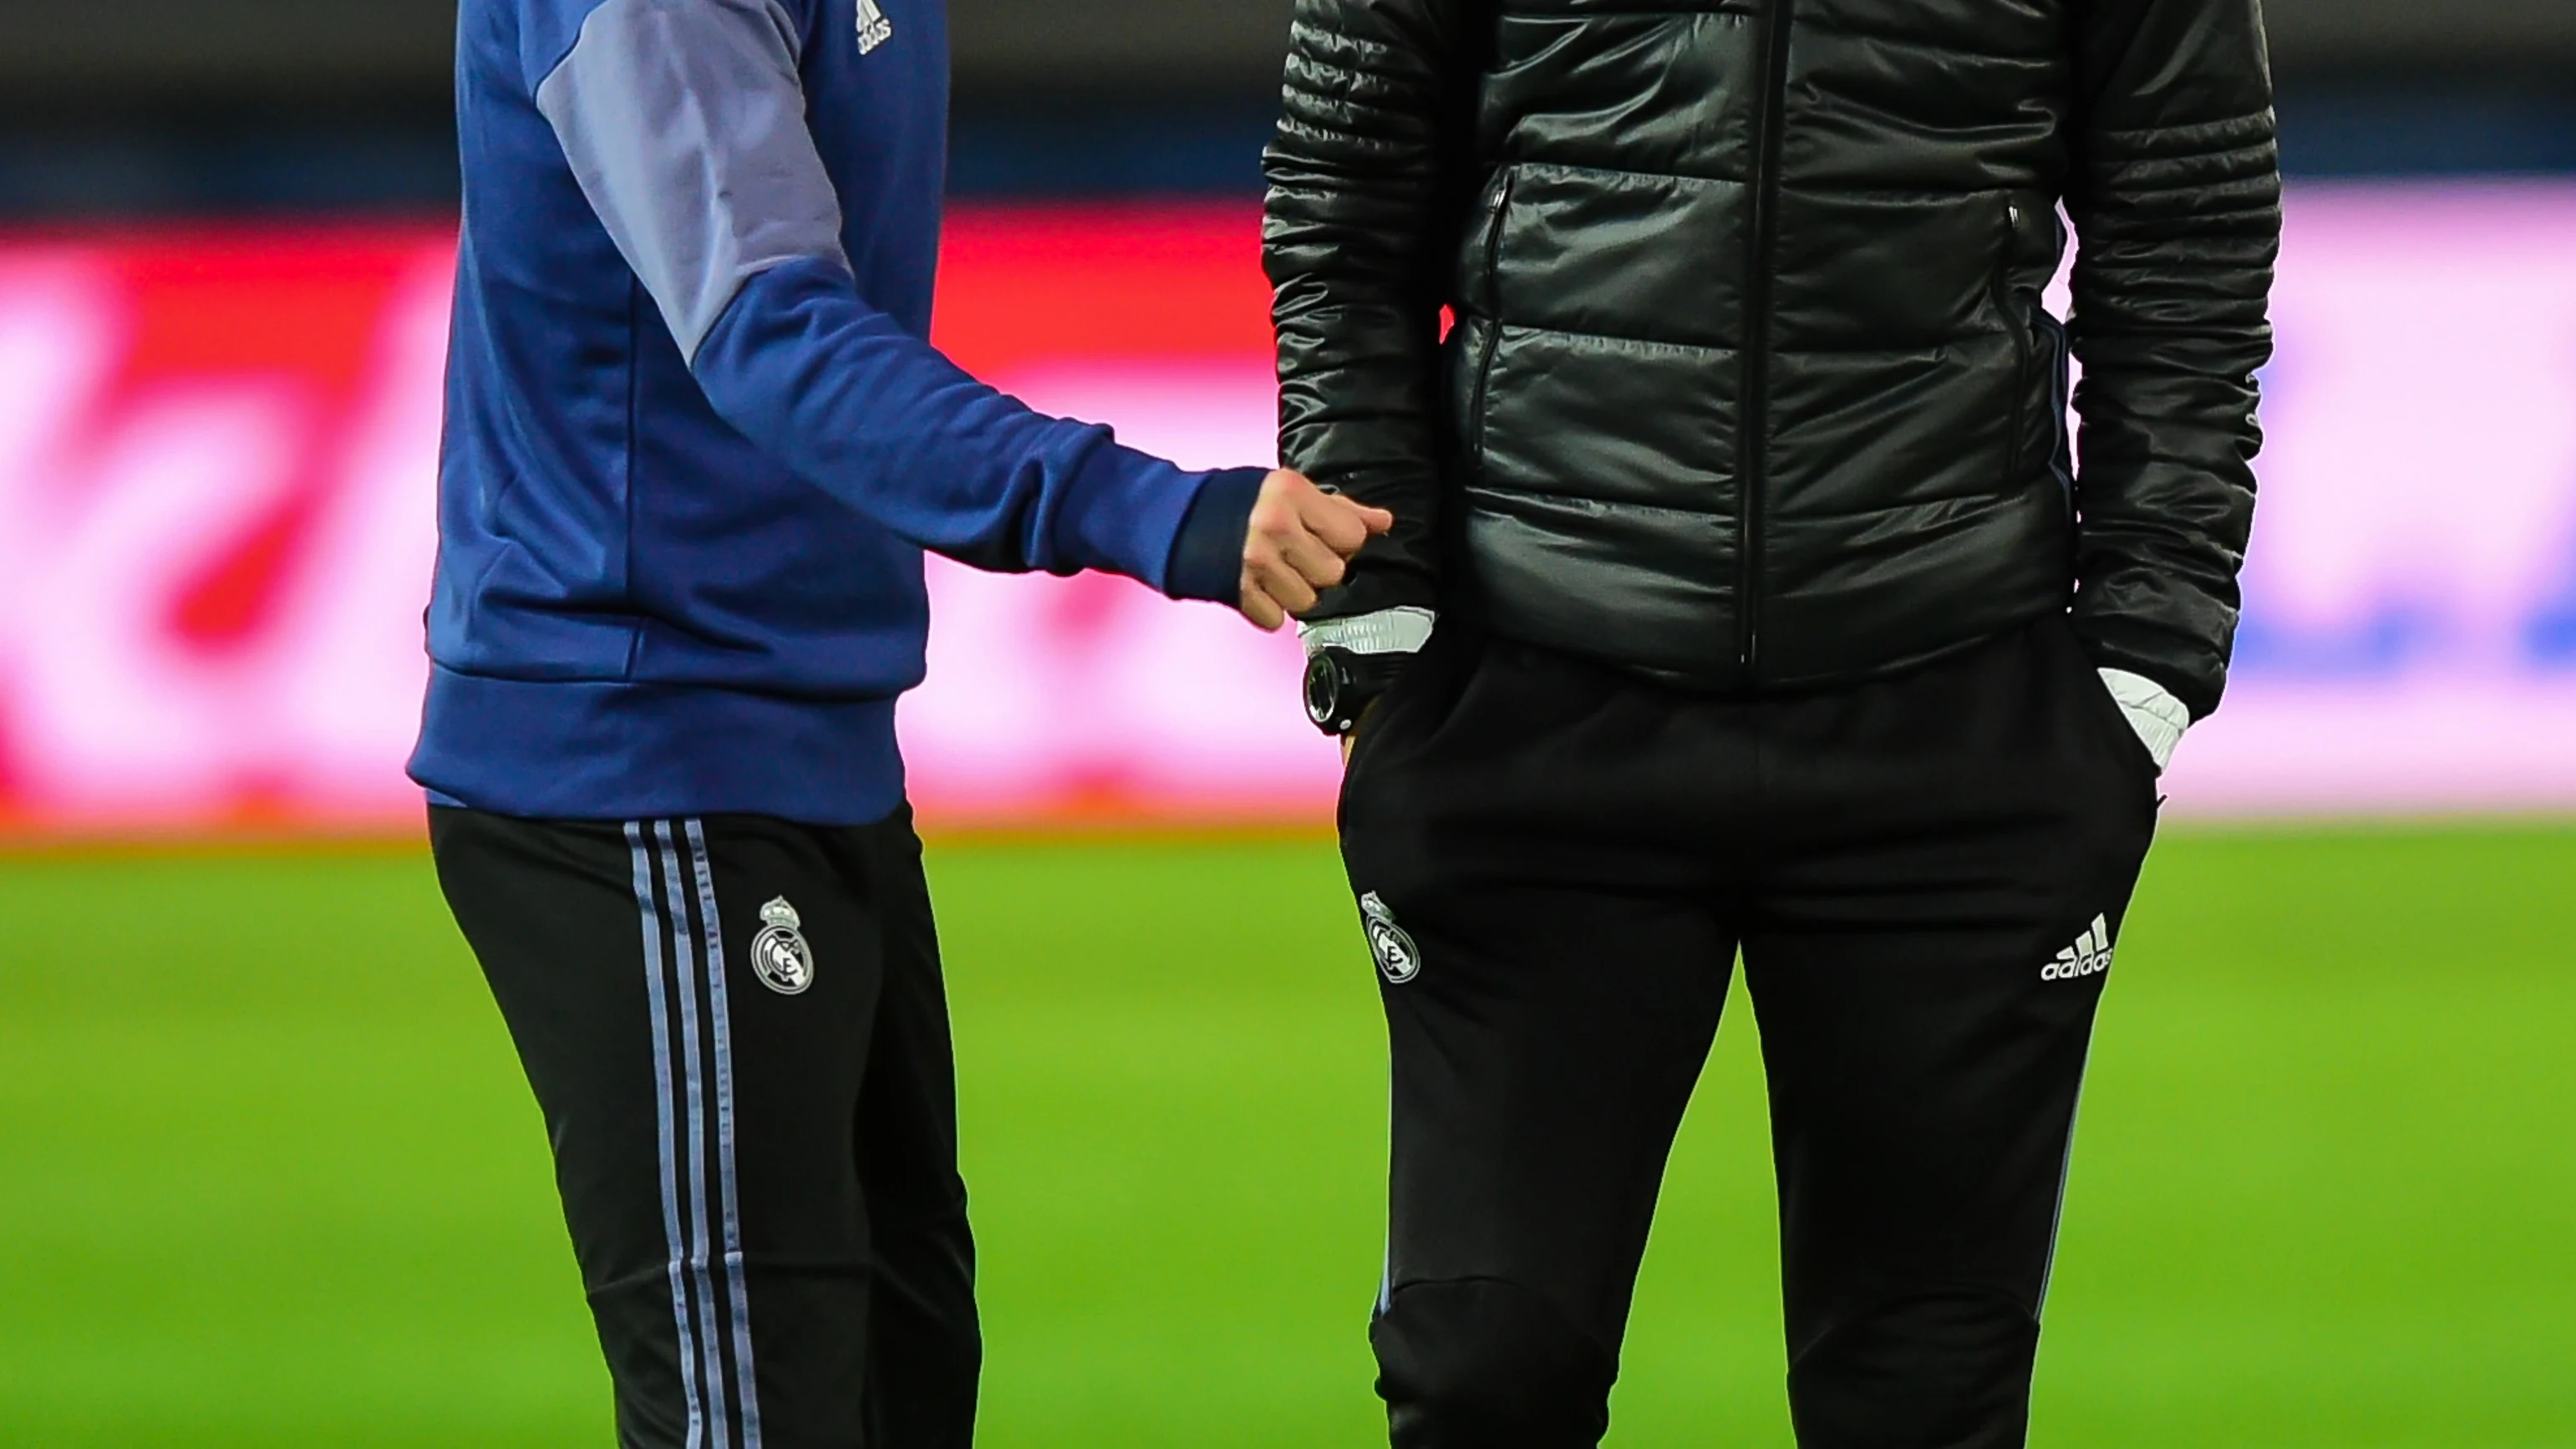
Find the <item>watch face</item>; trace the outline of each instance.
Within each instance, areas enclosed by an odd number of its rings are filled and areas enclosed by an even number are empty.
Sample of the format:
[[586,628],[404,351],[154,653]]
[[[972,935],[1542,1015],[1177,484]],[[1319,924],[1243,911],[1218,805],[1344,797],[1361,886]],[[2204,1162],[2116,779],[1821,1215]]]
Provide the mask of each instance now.
[[1336,714],[1339,692],[1339,672],[1329,655],[1319,653],[1309,660],[1304,683],[1305,702],[1310,719],[1319,726],[1330,726]]

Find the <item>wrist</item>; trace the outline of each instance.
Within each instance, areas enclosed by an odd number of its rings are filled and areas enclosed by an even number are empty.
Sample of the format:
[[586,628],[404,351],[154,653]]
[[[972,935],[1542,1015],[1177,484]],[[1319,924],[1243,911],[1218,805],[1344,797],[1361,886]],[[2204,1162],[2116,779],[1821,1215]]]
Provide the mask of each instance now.
[[1364,715],[1414,657],[1409,653],[1360,654],[1330,646],[1311,652],[1305,678],[1305,703],[1309,721],[1328,736],[1346,737],[1355,731]]
[[1433,609],[1402,606],[1363,614],[1300,623],[1300,635],[1309,659],[1305,680],[1305,704],[1309,720],[1327,735],[1349,737],[1365,714],[1426,643],[1437,619]]

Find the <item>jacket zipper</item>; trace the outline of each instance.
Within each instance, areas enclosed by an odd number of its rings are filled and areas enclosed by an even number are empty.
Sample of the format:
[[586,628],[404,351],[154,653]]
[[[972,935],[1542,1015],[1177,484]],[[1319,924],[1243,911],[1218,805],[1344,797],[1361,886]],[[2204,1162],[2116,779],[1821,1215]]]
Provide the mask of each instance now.
[[1501,171],[1494,186],[1483,239],[1482,295],[1479,300],[1486,332],[1477,349],[1476,370],[1470,396],[1467,423],[1470,439],[1470,456],[1474,465],[1482,467],[1485,441],[1485,405],[1491,372],[1499,342],[1499,284],[1495,273],[1504,218],[1513,184],[1508,166]]
[[2050,467],[2071,507],[2073,490],[2073,465],[2068,420],[2071,405],[2069,375],[2069,347],[2063,324],[2042,307],[2036,314],[2036,320],[2047,342],[2043,364],[2048,367],[2048,394],[2052,410],[2050,428]]
[[1767,488],[1771,274],[1777,247],[1777,172],[1779,168],[1794,0],[1773,0],[1768,12],[1767,56],[1753,192],[1753,234],[1748,273],[1743,398],[1739,463],[1739,537],[1738,662],[1749,683],[1759,659],[1760,557],[1763,496]]
[[2028,461],[2027,434],[2030,425],[2029,398],[2036,381],[2031,374],[2036,361],[2033,307],[2026,308],[2012,287],[2012,266],[2017,254],[2020,213],[2018,203],[2007,201],[2005,209],[2006,229],[2004,255],[1998,264],[1994,295],[1999,310],[2010,332],[2015,358],[2015,388],[2010,416],[2005,487],[2018,487]]

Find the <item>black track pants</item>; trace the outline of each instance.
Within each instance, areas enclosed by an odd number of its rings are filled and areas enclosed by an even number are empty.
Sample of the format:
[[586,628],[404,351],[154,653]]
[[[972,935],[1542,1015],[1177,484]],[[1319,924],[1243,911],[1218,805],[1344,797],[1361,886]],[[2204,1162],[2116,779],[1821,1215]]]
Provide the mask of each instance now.
[[436,808],[430,828],[441,883],[507,1021],[549,1129],[567,1223],[615,1388],[619,1443],[632,1449],[965,1449],[971,1442],[980,1352],[964,1191],[956,1169],[954,1077],[941,975],[919,848],[907,811],[871,827],[827,830],[750,817],[599,823],[530,821]]
[[1701,699],[1529,647],[1448,634],[1388,694],[1362,737],[1343,800],[1344,855],[1382,968],[1393,1065],[1392,1212],[1387,1286],[1373,1329],[1394,1443],[1407,1449],[1591,1446],[1601,1438],[1632,1290],[1672,1137],[1712,1042],[1739,949],[1761,1020],[1780,1192],[1793,1418],[1805,1449],[2001,1449],[2024,1442],[2029,1382],[2089,1033],[2117,930],[2155,825],[2154,768],[2062,620],[2054,617],[1906,675],[1830,694],[1753,703]]

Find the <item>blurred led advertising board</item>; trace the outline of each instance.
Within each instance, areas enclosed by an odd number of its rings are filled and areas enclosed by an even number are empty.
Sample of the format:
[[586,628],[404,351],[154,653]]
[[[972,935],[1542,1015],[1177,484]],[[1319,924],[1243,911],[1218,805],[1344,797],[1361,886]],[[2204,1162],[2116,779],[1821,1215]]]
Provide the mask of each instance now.
[[[419,807],[400,770],[417,718],[452,233],[440,228],[125,233],[0,237],[0,831],[22,836],[269,828],[402,829]],[[2189,739],[2169,783],[2176,811],[2233,815],[2576,809],[2576,187],[2415,187],[2296,191],[2277,310],[2282,352],[2267,378],[2269,443],[2238,674],[2226,709]],[[932,679],[903,715],[916,799],[931,823],[1129,818],[1324,821],[1337,777],[1334,751],[1302,722],[1296,647],[1207,606],[1173,607],[1122,581],[994,578],[933,561]],[[944,264],[937,339],[971,369],[1050,410],[1113,423],[1127,440],[1195,465],[1258,463],[1274,456],[1266,300],[1249,206],[975,210],[954,217]]]

